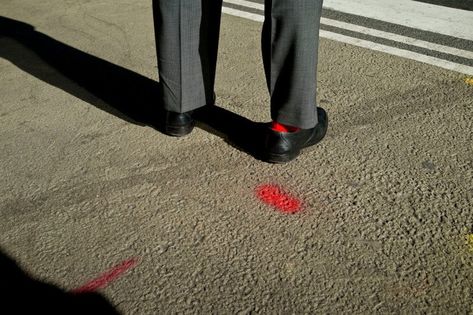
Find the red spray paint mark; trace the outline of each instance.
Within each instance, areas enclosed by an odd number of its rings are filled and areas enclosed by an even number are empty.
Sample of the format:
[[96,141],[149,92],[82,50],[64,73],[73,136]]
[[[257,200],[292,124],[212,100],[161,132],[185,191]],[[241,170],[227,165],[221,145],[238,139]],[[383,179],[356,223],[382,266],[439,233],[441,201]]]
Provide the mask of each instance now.
[[291,214],[297,213],[301,210],[302,206],[302,202],[295,197],[283,191],[279,186],[271,184],[266,184],[257,187],[256,192],[257,196],[265,203],[275,208],[284,213]]
[[110,283],[119,277],[125,272],[133,267],[138,263],[138,259],[134,258],[127,260],[116,266],[111,269],[105,273],[96,278],[77,288],[72,290],[71,293],[77,294],[91,292],[95,291],[98,289],[106,287]]

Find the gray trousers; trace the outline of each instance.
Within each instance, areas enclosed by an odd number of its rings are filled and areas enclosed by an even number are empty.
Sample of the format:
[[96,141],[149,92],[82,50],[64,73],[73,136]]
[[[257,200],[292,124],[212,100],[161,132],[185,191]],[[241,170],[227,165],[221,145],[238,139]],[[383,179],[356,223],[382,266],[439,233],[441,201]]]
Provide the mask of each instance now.
[[[182,113],[213,103],[222,0],[153,0],[153,5],[159,74],[164,108],[169,111]],[[271,99],[271,118],[281,123],[306,129],[314,127],[317,123],[316,98],[316,74],[320,20],[323,0],[265,0],[265,19],[262,32],[262,54],[267,84]]]

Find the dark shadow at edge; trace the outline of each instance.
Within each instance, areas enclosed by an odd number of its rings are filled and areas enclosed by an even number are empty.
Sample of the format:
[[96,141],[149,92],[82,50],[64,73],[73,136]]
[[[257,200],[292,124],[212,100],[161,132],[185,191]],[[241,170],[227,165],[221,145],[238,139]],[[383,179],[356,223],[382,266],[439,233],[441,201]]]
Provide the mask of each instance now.
[[[163,127],[163,110],[161,102],[159,83],[139,74],[79,50],[56,40],[40,32],[35,31],[34,26],[18,21],[0,16],[0,38],[6,37],[16,41],[15,45],[0,45],[0,56],[8,60],[22,70],[47,83],[57,87],[70,94],[104,111],[128,122],[142,126],[151,126],[162,133]],[[258,158],[262,142],[262,129],[264,124],[254,122],[217,106],[208,106],[196,111],[197,126],[222,138],[229,144],[234,147]]]
[[414,1],[432,4],[442,6],[454,8],[463,10],[472,11],[473,11],[473,1],[471,0],[414,0]]
[[87,293],[75,294],[69,293],[53,285],[36,280],[29,276],[26,272],[22,270],[12,258],[8,256],[0,248],[0,302],[0,313],[7,314],[90,314],[116,315],[120,313],[103,296],[97,293]]

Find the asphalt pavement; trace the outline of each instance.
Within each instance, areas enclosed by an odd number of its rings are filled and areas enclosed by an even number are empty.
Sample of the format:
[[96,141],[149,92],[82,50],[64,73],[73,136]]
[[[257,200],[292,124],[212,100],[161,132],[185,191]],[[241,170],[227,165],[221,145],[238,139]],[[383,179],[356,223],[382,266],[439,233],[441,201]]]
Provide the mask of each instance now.
[[[261,22],[230,15],[223,15],[216,87],[217,105],[188,137],[178,139],[166,136],[159,131],[156,58],[150,1],[100,1],[18,0],[0,2],[0,294],[0,313],[8,315],[8,306],[60,313],[143,314],[192,313],[240,314],[468,314],[473,312],[473,86],[471,75],[405,57],[327,38],[321,38],[318,78],[318,104],[329,113],[330,127],[326,139],[287,165],[272,165],[261,161],[251,150],[258,145],[260,126],[271,119],[260,51]],[[436,44],[469,52],[468,39],[441,34]],[[296,213],[289,214],[268,199],[268,193],[297,206]],[[469,66],[468,58],[452,59],[448,62]]]

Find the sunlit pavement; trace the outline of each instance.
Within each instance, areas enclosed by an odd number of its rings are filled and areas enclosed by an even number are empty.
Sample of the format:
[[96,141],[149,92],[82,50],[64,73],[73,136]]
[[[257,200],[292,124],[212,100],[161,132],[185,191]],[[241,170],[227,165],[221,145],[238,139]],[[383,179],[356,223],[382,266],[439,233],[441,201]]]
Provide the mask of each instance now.
[[[434,44],[449,48],[448,53],[420,46],[433,31],[420,32],[408,50],[402,43],[375,42],[371,48],[325,37],[320,41],[318,103],[329,113],[330,129],[325,140],[287,165],[267,165],[232,141],[232,130],[269,120],[268,98],[260,57],[260,21],[225,14],[223,18],[216,91],[218,107],[215,118],[221,120],[212,128],[203,123],[189,136],[181,139],[169,138],[150,126],[153,114],[143,110],[147,102],[158,102],[153,93],[157,74],[150,1],[18,1],[0,2],[0,177],[0,275],[1,289],[18,286],[4,257],[8,256],[31,277],[51,284],[74,298],[91,291],[101,295],[122,314],[199,313],[410,313],[463,314],[472,312],[473,156],[473,91],[469,39],[442,33]],[[2,297],[22,293],[23,306],[38,298],[35,290],[2,291]],[[422,61],[379,49],[383,45],[429,57]],[[327,32],[355,38],[382,35],[357,35],[325,28]],[[231,8],[256,15],[259,9],[243,10],[240,2]],[[330,21],[340,21],[343,12],[324,17]],[[60,308],[75,308],[65,298]],[[58,300],[52,299],[44,307],[53,309]],[[89,303],[90,314],[102,303]],[[403,31],[418,32],[411,25]],[[460,65],[455,70],[441,65]]]

